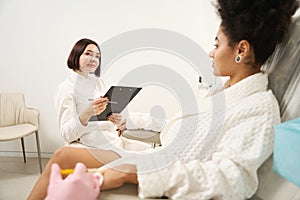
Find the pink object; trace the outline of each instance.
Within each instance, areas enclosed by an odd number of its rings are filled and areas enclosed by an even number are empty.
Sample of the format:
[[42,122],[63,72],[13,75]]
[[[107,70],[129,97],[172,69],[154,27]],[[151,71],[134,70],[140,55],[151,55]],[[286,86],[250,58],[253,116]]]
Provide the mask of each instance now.
[[67,200],[65,199],[80,200],[84,199],[87,200],[95,200],[98,196],[100,192],[99,180],[99,176],[91,174],[86,171],[87,169],[85,165],[81,163],[77,163],[73,174],[68,175],[65,179],[62,179],[60,171],[60,168],[58,164],[54,163],[51,167],[51,171],[50,180],[47,192],[47,196],[44,200]]

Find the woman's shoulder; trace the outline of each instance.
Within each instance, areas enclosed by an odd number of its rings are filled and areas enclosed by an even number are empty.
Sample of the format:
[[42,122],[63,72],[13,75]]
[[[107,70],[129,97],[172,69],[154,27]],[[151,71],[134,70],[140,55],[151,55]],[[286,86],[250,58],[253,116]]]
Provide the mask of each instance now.
[[274,103],[278,104],[277,100],[273,93],[270,89],[268,89],[265,91],[258,92],[252,95],[251,96],[251,100],[255,102],[260,102],[264,104],[269,104]]
[[75,81],[74,80],[74,76],[73,78],[71,74],[70,77],[69,75],[66,79],[59,83],[58,88],[64,88],[68,87],[73,86]]
[[245,100],[240,107],[245,111],[248,110],[252,112],[267,113],[268,113],[271,111],[277,112],[279,110],[279,106],[278,102],[276,98],[273,94],[271,90],[266,90],[268,91],[263,91],[255,93],[247,98]]
[[55,92],[55,96],[59,95],[57,94],[70,93],[68,92],[73,91],[74,87],[74,82],[72,77],[70,74],[70,76],[66,78],[66,79],[59,83],[57,87],[56,88]]

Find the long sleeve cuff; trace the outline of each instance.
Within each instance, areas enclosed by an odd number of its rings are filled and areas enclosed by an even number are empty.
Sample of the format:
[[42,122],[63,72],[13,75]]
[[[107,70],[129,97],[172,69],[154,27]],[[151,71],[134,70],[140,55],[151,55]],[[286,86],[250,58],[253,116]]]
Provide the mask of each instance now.
[[75,124],[77,129],[78,137],[79,138],[86,132],[87,128],[87,126],[82,125],[80,119],[78,115],[75,117]]
[[86,126],[82,125],[80,121],[79,117],[78,115],[75,119],[76,126],[78,131],[78,137],[80,137],[85,133],[94,131],[98,130],[103,131],[113,131],[115,128],[115,126],[112,122],[108,121],[103,121],[89,122]]

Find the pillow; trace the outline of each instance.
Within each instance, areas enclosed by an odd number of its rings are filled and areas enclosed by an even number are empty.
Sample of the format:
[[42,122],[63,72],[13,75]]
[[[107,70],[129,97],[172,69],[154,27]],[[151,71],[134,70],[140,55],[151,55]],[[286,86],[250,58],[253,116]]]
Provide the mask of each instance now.
[[273,170],[278,174],[289,181],[300,187],[300,118],[295,118],[295,119],[279,124],[275,126],[275,138],[273,159]]

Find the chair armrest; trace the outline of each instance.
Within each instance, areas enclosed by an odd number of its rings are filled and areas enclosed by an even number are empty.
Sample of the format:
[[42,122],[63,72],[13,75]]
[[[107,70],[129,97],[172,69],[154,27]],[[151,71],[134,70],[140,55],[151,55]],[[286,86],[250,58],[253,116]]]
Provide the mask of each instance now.
[[38,127],[39,127],[39,110],[38,110],[34,108],[25,108],[24,111],[24,121],[25,123],[29,123]]

